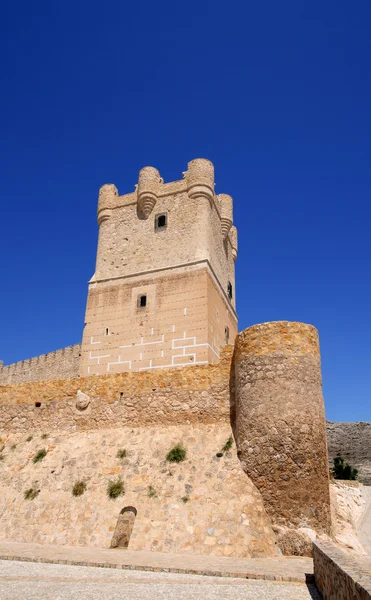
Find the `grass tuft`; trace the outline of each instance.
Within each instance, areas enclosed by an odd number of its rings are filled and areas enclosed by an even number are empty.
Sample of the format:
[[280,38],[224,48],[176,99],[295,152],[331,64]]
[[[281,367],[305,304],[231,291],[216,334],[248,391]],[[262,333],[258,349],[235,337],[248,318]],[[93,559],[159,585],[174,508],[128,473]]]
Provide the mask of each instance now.
[[222,449],[223,452],[226,452],[230,450],[233,444],[233,436],[230,436],[227,441],[224,445]]
[[153,486],[151,485],[149,485],[147,489],[147,496],[150,498],[157,498],[157,492]]
[[183,502],[184,503],[188,503],[190,499],[188,495],[186,495],[181,498],[181,499]]
[[118,480],[110,480],[107,487],[107,494],[109,498],[114,499],[122,495],[124,495],[125,491],[124,488],[124,484],[121,478],[116,479]]
[[37,490],[33,488],[30,488],[24,492],[24,498],[27,500],[32,500],[36,498],[40,492],[40,490]]
[[126,449],[119,449],[116,456],[120,459],[124,459],[127,455],[127,453]]
[[72,495],[76,497],[83,495],[83,494],[86,490],[86,483],[82,480],[76,481],[72,489]]
[[33,463],[37,463],[41,461],[46,456],[47,452],[45,448],[44,449],[40,449],[35,455],[32,460],[33,460]]
[[170,462],[176,462],[178,463],[184,461],[186,457],[186,450],[183,446],[182,444],[178,444],[172,448],[167,455],[166,460]]

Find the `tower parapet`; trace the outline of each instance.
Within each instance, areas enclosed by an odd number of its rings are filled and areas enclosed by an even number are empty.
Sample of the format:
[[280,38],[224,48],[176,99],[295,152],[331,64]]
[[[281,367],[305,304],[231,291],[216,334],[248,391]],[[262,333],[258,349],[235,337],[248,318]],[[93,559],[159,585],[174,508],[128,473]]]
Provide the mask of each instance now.
[[188,195],[191,199],[196,198],[207,198],[211,204],[214,198],[214,167],[210,160],[204,159],[194,159],[188,163],[188,169],[184,174],[186,179]]
[[138,205],[146,220],[152,211],[158,199],[159,184],[163,183],[159,171],[153,167],[149,166],[140,169],[137,190],[137,197]]
[[112,211],[116,206],[118,198],[118,192],[117,187],[113,184],[105,184],[99,189],[98,208],[97,214],[98,220],[98,224],[99,226],[105,221],[111,217]]

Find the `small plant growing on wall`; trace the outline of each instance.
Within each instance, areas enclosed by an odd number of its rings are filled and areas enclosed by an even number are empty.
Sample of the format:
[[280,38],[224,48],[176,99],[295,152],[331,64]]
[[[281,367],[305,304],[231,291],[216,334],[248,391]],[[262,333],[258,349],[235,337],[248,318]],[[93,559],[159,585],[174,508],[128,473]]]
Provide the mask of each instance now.
[[30,488],[24,492],[24,498],[27,500],[32,500],[36,498],[40,492],[40,490],[37,490],[33,488]]
[[233,436],[230,436],[227,441],[219,452],[216,453],[216,457],[220,458],[223,457],[224,453],[229,451],[231,448],[233,444]]
[[72,495],[76,497],[83,495],[83,494],[86,490],[86,486],[87,487],[85,482],[81,480],[80,480],[76,482],[75,483],[72,489]]
[[115,480],[110,480],[107,487],[107,494],[111,499],[115,499],[125,493],[124,486],[124,484],[121,478],[119,478]]
[[358,476],[358,469],[354,468],[347,463],[345,463],[344,458],[340,456],[336,456],[333,461],[334,465],[332,471],[332,473],[335,479],[346,480],[356,480]]
[[116,456],[118,457],[116,458],[122,459],[126,458],[127,454],[127,453],[126,449],[119,449]]
[[147,496],[150,498],[157,498],[157,493],[155,489],[151,484],[147,489]]
[[47,453],[46,449],[40,449],[35,455],[32,460],[33,460],[33,463],[37,463],[41,461],[45,457]]
[[170,462],[176,462],[178,463],[184,461],[186,457],[186,450],[183,446],[183,445],[179,443],[171,449],[167,455],[166,460]]
[[232,434],[228,439],[226,443],[224,445],[222,449],[223,452],[226,452],[230,450],[233,444],[233,439]]

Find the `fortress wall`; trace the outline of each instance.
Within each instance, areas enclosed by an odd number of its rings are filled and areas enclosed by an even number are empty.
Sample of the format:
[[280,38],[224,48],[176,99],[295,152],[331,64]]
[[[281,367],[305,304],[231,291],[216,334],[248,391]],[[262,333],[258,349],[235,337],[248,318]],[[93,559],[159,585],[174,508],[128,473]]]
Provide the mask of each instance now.
[[230,402],[229,383],[231,362],[233,347],[228,346],[223,349],[220,363],[215,365],[199,365],[190,367],[161,369],[150,371],[118,373],[119,374],[23,383],[0,386],[0,431],[15,432],[49,431],[62,429],[66,431],[85,430],[124,426],[137,427],[155,425],[173,425],[180,424],[230,422]]
[[[121,510],[133,506],[137,512],[128,550],[147,550],[177,553],[190,553],[217,556],[255,557],[276,555],[275,536],[260,493],[240,468],[235,445],[221,457],[216,456],[231,435],[231,428],[227,422],[205,425],[175,425],[164,427],[119,427],[90,431],[64,431],[62,421],[59,431],[51,432],[45,440],[40,432],[34,432],[31,441],[26,433],[8,434],[0,437],[0,442],[5,445],[0,463],[0,539],[24,542],[109,548],[112,540]],[[186,460],[180,463],[170,463],[165,459],[169,450],[180,441],[186,450]],[[122,477],[126,493],[116,499],[110,499],[107,494],[108,482]],[[77,498],[72,495],[72,487],[80,479],[86,483],[86,492]],[[40,490],[35,500],[24,499],[24,492],[31,488]],[[48,451],[43,460],[35,464],[32,459],[42,447]],[[118,459],[117,453],[119,449],[126,449],[126,458]]]
[[330,532],[330,504],[325,419],[320,364],[318,333],[314,327],[302,323],[274,322],[250,327],[237,336],[235,358],[236,396],[236,426],[237,442],[243,469],[261,491],[267,509],[276,524],[282,526],[310,527],[318,531]]
[[69,378],[78,376],[81,348],[81,344],[77,344],[26,360],[4,366],[0,366],[0,385],[14,384],[32,381],[51,380]]

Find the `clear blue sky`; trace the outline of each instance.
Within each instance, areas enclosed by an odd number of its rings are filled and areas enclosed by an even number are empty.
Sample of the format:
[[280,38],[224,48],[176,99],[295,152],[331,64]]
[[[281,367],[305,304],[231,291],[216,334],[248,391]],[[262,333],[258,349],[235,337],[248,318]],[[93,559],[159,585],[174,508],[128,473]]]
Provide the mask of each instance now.
[[237,297],[240,329],[269,320],[300,320],[319,328],[327,415],[332,420],[371,420],[371,241],[371,122],[370,39],[371,5],[369,0],[283,1],[198,2],[52,1],[4,1],[0,18],[1,83],[0,110],[1,127],[0,358],[7,364],[81,341],[88,280],[94,271],[97,230],[96,208],[98,188],[105,182],[115,182],[121,194],[133,190],[140,167],[155,165],[167,181],[179,179],[189,160],[198,157],[210,158],[215,163],[217,192],[234,196],[235,221],[239,231],[239,255],[237,265]]

